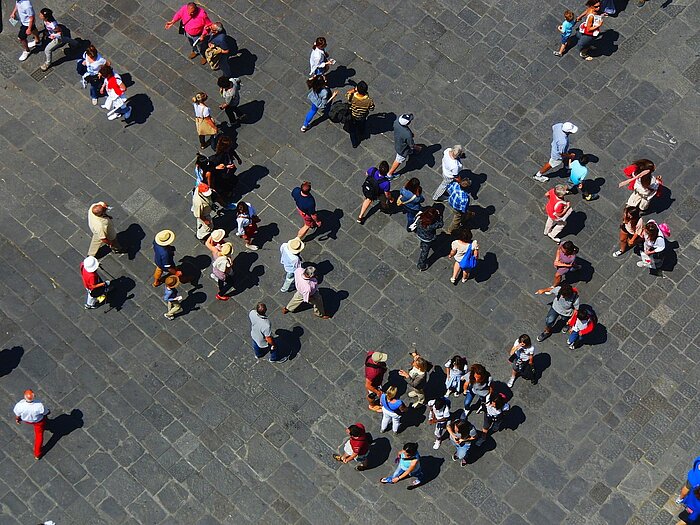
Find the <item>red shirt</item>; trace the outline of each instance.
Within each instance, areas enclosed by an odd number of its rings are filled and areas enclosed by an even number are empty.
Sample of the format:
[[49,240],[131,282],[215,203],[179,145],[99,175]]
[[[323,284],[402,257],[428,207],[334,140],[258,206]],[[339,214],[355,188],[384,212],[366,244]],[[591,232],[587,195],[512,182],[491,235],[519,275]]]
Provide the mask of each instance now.
[[91,290],[97,286],[101,281],[96,271],[94,272],[87,272],[84,267],[84,265],[81,261],[80,267],[82,279],[85,289]]
[[382,385],[384,373],[386,372],[386,365],[383,363],[376,363],[370,358],[375,351],[368,351],[365,361],[365,376],[375,388],[379,388]]
[[360,437],[350,437],[350,444],[353,451],[355,453],[359,456],[362,456],[368,453],[371,442],[368,434],[366,433],[364,425],[360,423],[356,423],[353,425],[362,429],[363,433]]
[[557,196],[553,187],[547,193],[549,199],[546,205],[546,211],[548,216],[553,220],[560,220],[564,213],[567,208],[566,202]]

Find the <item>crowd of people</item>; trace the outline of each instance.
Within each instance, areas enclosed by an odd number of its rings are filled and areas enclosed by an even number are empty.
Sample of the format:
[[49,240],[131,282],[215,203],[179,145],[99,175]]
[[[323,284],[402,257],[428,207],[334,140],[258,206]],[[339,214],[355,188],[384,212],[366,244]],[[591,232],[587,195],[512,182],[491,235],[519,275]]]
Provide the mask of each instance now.
[[[514,385],[519,376],[537,385],[536,352],[530,335],[521,333],[503,357],[511,363],[511,374],[505,383],[496,381],[482,363],[471,363],[463,355],[454,355],[441,367],[435,367],[425,356],[413,351],[409,367],[398,371],[412,401],[406,404],[399,395],[403,384],[386,384],[388,354],[370,349],[365,358],[365,386],[369,410],[381,413],[379,432],[401,432],[408,412],[426,413],[435,451],[447,440],[454,446],[453,459],[466,467],[471,446],[480,446],[502,426],[511,406]],[[422,155],[426,147],[416,143],[411,127],[415,115],[402,112],[393,123],[394,156],[392,163],[383,160],[366,170],[357,222],[363,226],[375,201],[386,213],[405,212],[406,230],[416,237],[418,248],[417,270],[428,271],[430,251],[439,237],[446,235],[450,242],[451,284],[466,283],[479,271],[480,245],[472,233],[471,177],[464,169],[465,148],[457,143],[442,152],[441,171],[429,206],[420,180],[411,176],[398,190],[391,185],[406,172],[411,158]],[[237,193],[237,169],[242,162],[226,129],[213,118],[205,90],[191,96],[200,150],[195,162],[191,209],[195,235],[211,256],[211,277],[217,284],[216,300],[227,301],[236,283],[234,276],[234,243],[227,238],[232,232],[243,241],[242,248],[253,252],[260,219],[254,206]],[[555,272],[551,286],[537,290],[535,294],[551,295],[552,301],[537,341],[542,343],[558,329],[567,334],[566,344],[572,350],[582,345],[595,330],[598,317],[591,306],[583,304],[571,277],[581,266],[576,262],[579,249],[573,241],[560,238],[574,209],[571,196],[579,192],[585,202],[599,198],[589,176],[591,156],[570,152],[570,139],[579,132],[579,125],[566,121],[553,124],[549,159],[532,178],[541,183],[551,183],[550,170],[567,176],[567,183],[557,184],[546,191],[544,235],[557,244],[553,264]],[[650,159],[637,159],[622,170],[631,193],[622,210],[618,247],[611,255],[617,259],[632,249],[640,254],[639,266],[661,276],[670,231],[666,224],[642,218],[653,210],[652,201],[663,192],[662,180]],[[215,82],[221,98],[219,108],[225,112],[229,128],[246,122],[239,109],[241,80],[233,75],[232,60],[238,49],[221,22],[212,22],[204,7],[190,3],[183,5],[164,26],[168,30],[176,24],[188,41],[189,57],[220,73]],[[308,133],[318,112],[345,127],[354,148],[367,138],[367,119],[376,106],[366,82],[359,81],[342,96],[329,88],[326,75],[337,62],[329,56],[327,38],[319,36],[312,45],[306,82],[310,107],[299,131]],[[294,237],[278,247],[284,278],[279,292],[293,294],[281,314],[294,312],[303,304],[310,304],[316,317],[330,319],[318,286],[316,267],[301,260],[308,233],[323,227],[309,181],[303,181],[291,191],[291,199],[303,223]],[[99,252],[125,253],[129,247],[121,245],[106,201],[91,204],[86,215],[92,239],[79,266],[86,294],[85,309],[95,309],[106,301],[113,283],[100,276]],[[90,43],[75,64],[83,88],[88,88],[93,106],[102,96],[109,120],[131,116],[126,85],[110,62]],[[186,314],[178,287],[194,278],[175,263],[175,232],[164,228],[153,237],[153,288],[163,287],[164,317],[171,321]],[[586,10],[577,17],[567,9],[561,27],[561,46],[554,54],[562,56],[569,46],[576,22],[580,22],[578,41],[581,56],[586,61],[612,2],[586,1]],[[289,359],[284,349],[276,346],[266,304],[259,302],[249,313],[254,357],[279,364]],[[333,459],[345,463],[356,461],[358,470],[370,469],[373,439],[363,423],[347,426],[348,439]],[[390,485],[411,476],[410,490],[426,482],[417,442],[406,442],[398,453],[396,471],[379,481]],[[77,49],[80,44],[47,8],[41,10],[45,58],[42,71],[52,66],[55,49],[64,44]],[[28,60],[32,50],[42,46],[30,0],[18,0],[10,17],[21,22],[18,38],[23,50],[20,61]],[[35,458],[40,459],[43,425],[48,411],[34,400],[34,393],[28,389],[15,410],[18,420],[36,425]],[[426,390],[430,376],[444,374],[444,389]],[[696,484],[687,486],[679,501],[685,503],[698,496]],[[236,225],[231,231],[217,226],[219,217],[233,215]],[[468,420],[472,413],[484,414],[479,428]],[[452,398],[464,397],[462,408],[453,411]],[[445,203],[453,212],[448,223],[444,217]],[[215,151],[211,156],[203,154],[209,147]]]

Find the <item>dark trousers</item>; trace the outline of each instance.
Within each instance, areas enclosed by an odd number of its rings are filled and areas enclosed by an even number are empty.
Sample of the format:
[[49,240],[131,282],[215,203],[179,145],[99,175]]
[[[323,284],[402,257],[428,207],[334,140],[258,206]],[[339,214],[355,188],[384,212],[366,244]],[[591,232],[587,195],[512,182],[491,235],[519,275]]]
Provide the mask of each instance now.
[[230,123],[232,124],[238,121],[240,118],[238,107],[229,105],[224,110]]
[[[102,81],[95,75],[89,76],[86,79],[90,87],[90,94],[92,99],[96,99],[99,98],[99,90],[102,85]],[[87,67],[82,64],[82,59],[77,61],[76,70],[78,74],[82,77],[87,71]]]
[[419,258],[417,263],[417,267],[421,270],[425,270],[428,266],[427,264],[427,260],[432,241],[428,242],[420,240],[420,251]]
[[350,135],[351,143],[353,148],[357,148],[362,140],[366,137],[366,119],[356,119],[351,117],[347,124],[347,129]]
[[232,278],[230,275],[226,275],[225,279],[217,279],[219,295],[225,295],[226,293],[232,285]]

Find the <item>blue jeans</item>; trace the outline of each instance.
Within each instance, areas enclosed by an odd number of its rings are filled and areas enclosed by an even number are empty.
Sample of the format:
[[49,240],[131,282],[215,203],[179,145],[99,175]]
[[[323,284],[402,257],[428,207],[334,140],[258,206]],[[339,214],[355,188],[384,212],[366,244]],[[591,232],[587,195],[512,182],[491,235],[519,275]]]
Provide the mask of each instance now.
[[579,34],[577,44],[580,49],[582,53],[586,54],[585,52],[591,45],[593,41],[596,37],[588,35]]
[[264,348],[259,346],[255,341],[252,341],[252,344],[255,355],[258,358],[264,357],[265,355],[268,351],[269,350],[269,346],[265,347]]
[[453,438],[450,438],[456,449],[456,454],[457,458],[461,460],[465,458],[471,446],[471,442],[461,443],[463,444],[457,444]]
[[285,272],[285,280],[280,291],[285,292],[289,292],[295,289],[295,283],[294,272]]
[[427,269],[428,265],[427,266],[427,261],[432,241],[427,242],[420,239],[420,251],[419,258],[417,264],[418,269],[423,270]]
[[[102,84],[102,83],[96,75],[90,76],[86,79],[90,87],[90,94],[92,99],[99,99],[99,90]],[[76,68],[77,73],[82,77],[87,71],[87,67],[82,64],[82,59],[77,61]]]
[[570,344],[574,344],[578,342],[581,338],[578,332],[574,331],[572,331],[569,336],[568,339],[568,343]]
[[[303,125],[306,128],[308,128],[312,120],[319,109],[316,105],[312,103],[310,108],[306,115]],[[324,116],[326,116],[330,109],[330,104],[326,104],[326,105],[322,111]]]
[[[421,469],[419,464],[409,475],[411,477],[415,477],[422,484],[424,480],[424,476]],[[399,465],[394,472],[389,478],[395,478],[400,476],[406,471]]]
[[485,398],[485,396],[476,395],[468,388],[464,401],[464,408],[465,412],[469,410],[473,399],[476,398],[477,402],[476,403],[477,405],[483,402]]
[[568,317],[562,315],[558,313],[551,307],[546,317],[545,322],[547,329],[551,330],[558,320],[560,318],[565,319],[563,320],[568,320]]

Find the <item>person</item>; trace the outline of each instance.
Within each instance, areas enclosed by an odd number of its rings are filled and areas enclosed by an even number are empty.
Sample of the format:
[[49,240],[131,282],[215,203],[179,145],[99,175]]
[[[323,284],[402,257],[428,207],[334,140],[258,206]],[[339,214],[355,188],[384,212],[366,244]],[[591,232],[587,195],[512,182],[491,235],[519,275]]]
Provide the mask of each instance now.
[[221,22],[213,22],[206,27],[208,36],[207,41],[207,48],[205,51],[205,56],[212,65],[212,69],[216,70],[220,69],[223,75],[227,77],[233,77],[229,59],[237,53],[235,42],[227,34]]
[[425,403],[425,394],[424,390],[427,379],[427,373],[432,366],[432,364],[421,356],[418,352],[410,352],[412,359],[410,370],[399,370],[399,376],[403,377],[411,388],[408,396],[415,399],[414,403],[412,404],[413,408],[418,408]]
[[438,209],[434,207],[428,207],[416,216],[415,225],[415,232],[420,242],[420,252],[417,264],[417,268],[421,271],[425,271],[428,267],[427,260],[430,248],[437,235],[437,230],[443,227],[444,223],[441,215]]
[[[464,392],[465,396],[464,403],[464,411],[462,417],[466,419],[472,411],[474,406],[478,406],[477,410],[483,410],[483,405],[491,387],[492,379],[491,375],[487,369],[479,363],[475,363],[470,366],[468,379],[464,383]],[[474,404],[471,403],[476,400]]]
[[254,251],[258,251],[258,246],[252,244],[252,240],[258,229],[257,225],[260,221],[259,217],[257,216],[255,208],[249,203],[242,201],[238,203],[236,210],[237,218],[236,217],[237,225],[236,237],[237,236],[244,240],[246,249]]
[[561,35],[560,48],[552,53],[559,57],[563,56],[566,50],[568,42],[571,36],[575,23],[574,19],[575,15],[572,11],[568,9],[564,11],[564,20],[561,25],[557,28]]
[[366,353],[364,366],[365,382],[365,388],[367,392],[367,400],[369,404],[368,409],[381,413],[382,409],[379,400],[382,393],[382,387],[384,375],[387,371],[387,367],[386,362],[388,358],[386,353],[371,350]]
[[201,182],[211,185],[212,170],[213,169],[209,160],[206,156],[198,152],[196,154],[194,170],[194,191]]
[[81,83],[84,90],[89,84],[92,105],[97,105],[99,95],[99,91],[102,84],[99,78],[99,74],[100,68],[109,62],[97,51],[94,45],[89,45],[83,54],[82,59],[79,59],[76,64],[76,71],[81,77]]
[[522,334],[514,343],[509,353],[510,360],[512,364],[512,371],[511,376],[507,383],[508,388],[512,388],[517,377],[521,375],[531,380],[533,384],[536,384],[534,364],[534,358],[535,348],[532,344],[529,334]]
[[88,256],[80,263],[80,268],[83,285],[87,293],[86,302],[84,306],[85,310],[94,309],[105,301],[109,291],[110,281],[103,281],[97,273],[99,262],[94,256]]
[[410,231],[410,227],[415,220],[417,214],[421,211],[422,207],[421,205],[425,200],[419,179],[413,177],[407,181],[405,185],[401,188],[397,202],[397,205],[402,207],[406,214],[407,225],[406,227],[407,231]]
[[550,295],[553,289],[561,284],[566,274],[572,270],[578,270],[581,266],[575,263],[579,250],[572,241],[564,241],[557,249],[554,262],[555,274],[552,286],[537,290],[535,294],[539,295],[544,294]]
[[588,201],[596,200],[600,197],[598,194],[587,191],[586,178],[589,172],[587,165],[590,161],[590,157],[584,154],[578,159],[572,160],[570,164],[570,175],[568,181],[568,194],[573,193],[573,189],[576,187],[580,190],[583,198]]
[[[685,506],[686,516],[677,523],[677,525],[684,525],[682,524],[695,525],[700,523],[700,487],[695,487],[693,490],[689,491],[687,495],[683,498],[679,504]],[[640,0],[638,5],[642,6],[645,0]]]
[[405,404],[398,397],[398,390],[396,386],[389,386],[385,392],[381,394],[379,400],[382,411],[382,418],[380,430],[382,433],[388,431],[390,425],[395,434],[399,432],[401,420],[401,414],[407,410]]
[[322,319],[328,319],[331,317],[326,315],[322,296],[318,288],[318,282],[315,276],[316,268],[312,265],[305,268],[298,267],[294,272],[296,291],[286,306],[282,308],[282,313],[285,314],[296,311],[303,303],[308,303],[313,306],[314,314]]
[[587,307],[585,308],[581,308],[575,312],[569,320],[567,324],[569,328],[569,335],[567,341],[569,349],[574,350],[583,337],[593,331],[595,327],[595,314]]
[[216,136],[218,131],[217,125],[211,116],[210,110],[206,104],[208,96],[205,92],[198,92],[192,99],[195,117],[196,127],[200,145],[200,149],[205,149],[211,141],[210,137]]
[[653,176],[651,172],[644,174],[635,180],[632,193],[626,202],[627,206],[633,206],[638,208],[643,212],[649,208],[651,201],[656,195],[659,189],[661,182],[661,178]]
[[[35,12],[30,0],[16,0],[14,8],[10,15],[10,20],[18,19],[20,23],[17,36],[23,51],[19,58],[20,63],[24,61],[29,57],[31,50],[40,43],[39,35],[35,23]],[[28,42],[28,38],[31,34],[33,38],[32,42]]]
[[193,194],[191,211],[196,219],[196,238],[203,242],[211,233],[213,224],[211,215],[213,207],[213,202],[211,197],[212,191],[209,185],[205,183],[200,183],[197,187]]
[[164,279],[163,275],[175,275],[179,276],[177,268],[174,261],[175,247],[172,245],[175,239],[175,235],[173,231],[166,229],[157,233],[153,241],[154,259],[155,267],[152,286],[157,287],[164,283]]
[[317,37],[313,43],[309,61],[310,63],[310,69],[309,78],[311,79],[315,77],[323,77],[328,70],[330,66],[335,64],[335,60],[331,59],[326,49],[327,47],[327,41],[325,37]]
[[663,266],[664,258],[664,253],[666,246],[664,234],[660,231],[656,222],[650,219],[644,227],[643,236],[643,248],[640,254],[641,260],[637,262],[637,266],[650,269],[650,274],[655,275],[660,275],[660,271]]
[[562,241],[558,236],[566,225],[566,221],[572,212],[572,208],[571,203],[564,198],[567,192],[567,186],[563,184],[559,184],[546,192],[544,196],[548,199],[545,209],[547,218],[543,234],[547,236],[558,244]]
[[365,214],[374,200],[379,200],[380,206],[382,210],[388,210],[389,205],[394,202],[391,194],[390,179],[387,175],[389,168],[387,161],[382,161],[375,167],[371,167],[367,170],[365,179],[362,186],[362,192],[365,198],[362,203],[360,212],[356,222],[363,225],[365,221]]
[[351,140],[352,147],[357,148],[366,135],[366,123],[368,115],[374,108],[374,101],[368,94],[368,87],[367,83],[363,81],[359,81],[355,87],[350,89],[346,94],[346,99],[350,106],[350,117],[346,124],[346,128],[349,132]]
[[110,65],[106,64],[99,69],[99,78],[103,79],[103,84],[100,90],[100,94],[106,94],[107,98],[105,102],[101,107],[108,110],[108,120],[115,120],[121,117],[125,119],[130,118],[132,111],[131,107],[127,102],[127,98],[125,94],[127,89],[120,76],[115,73]]
[[324,76],[313,76],[306,81],[309,89],[307,96],[311,106],[305,117],[301,130],[302,134],[309,129],[312,119],[320,109],[326,117],[330,109],[332,100],[339,94],[338,90],[331,92],[328,88]]
[[236,77],[228,77],[225,74],[217,79],[217,84],[221,96],[224,101],[218,108],[224,110],[231,125],[241,121],[245,115],[239,114],[238,107],[240,103],[240,98],[241,80]]
[[585,20],[579,27],[578,47],[580,48],[580,57],[587,61],[591,61],[593,59],[588,53],[593,42],[600,32],[604,17],[599,14],[601,4],[601,0],[586,0],[586,8],[583,13],[576,18],[577,23],[583,19]]
[[409,477],[415,478],[407,488],[410,490],[420,486],[424,481],[424,477],[420,463],[420,456],[418,452],[418,443],[406,443],[399,452],[397,458],[398,466],[392,475],[381,479],[381,483],[388,484],[393,484]]
[[459,396],[463,389],[462,381],[464,377],[468,372],[468,364],[467,359],[459,355],[455,355],[444,364],[446,379],[445,384],[447,397],[452,393],[455,397]]
[[360,423],[356,423],[346,428],[346,433],[350,438],[343,444],[343,454],[333,454],[333,459],[343,463],[347,463],[354,461],[360,463],[356,466],[356,470],[361,471],[366,470],[370,464],[368,462],[370,447],[372,440],[370,435],[365,429],[364,425]]
[[486,400],[481,435],[475,444],[478,446],[482,445],[490,433],[498,431],[505,414],[510,408],[506,396],[502,393],[490,392]]
[[468,465],[466,458],[471,445],[478,439],[478,433],[475,427],[465,418],[455,420],[447,424],[446,429],[456,450],[452,457],[453,461],[460,461],[460,465],[464,467]]
[[242,160],[236,153],[234,147],[233,139],[227,135],[223,135],[216,141],[215,154],[209,158],[210,164],[208,183],[212,189],[213,193],[213,199],[224,208],[237,205],[233,201],[235,189],[238,183],[238,178],[236,174],[237,167],[234,161],[236,161],[240,164]]
[[43,436],[47,420],[47,416],[50,412],[42,402],[35,398],[35,394],[30,388],[24,391],[23,398],[15,404],[13,411],[17,425],[24,423],[32,425],[34,430],[34,443],[33,447],[35,460],[39,460],[42,456]]
[[625,206],[623,212],[619,230],[619,249],[612,254],[613,257],[618,257],[630,249],[634,247],[643,241],[644,221],[640,219],[640,210],[636,207]]
[[688,471],[684,485],[681,488],[678,498],[676,498],[675,503],[679,505],[682,504],[682,500],[690,493],[690,491],[700,486],[700,455],[694,459],[692,468]]
[[204,55],[205,43],[207,33],[206,28],[212,23],[203,7],[199,6],[194,2],[190,2],[180,7],[175,13],[170,21],[166,22],[165,27],[166,30],[170,29],[174,24],[180,21],[182,26],[181,33],[184,33],[191,47],[191,52],[188,59],[193,59],[201,54],[201,65],[207,64]]
[[431,425],[435,425],[434,433],[435,441],[433,445],[433,449],[437,450],[440,446],[448,423],[451,415],[450,410],[451,404],[448,397],[444,396],[428,401],[429,414],[428,415],[427,424]]
[[231,255],[234,246],[229,242],[222,244],[220,251],[220,255],[212,262],[212,274],[216,277],[218,286],[218,292],[215,298],[222,301],[227,301],[230,297],[226,294],[232,283],[233,261]]
[[655,165],[650,159],[639,159],[634,161],[623,169],[623,173],[626,178],[630,179],[628,190],[633,191],[636,180],[647,172],[652,174],[655,170]]
[[317,215],[315,199],[311,193],[311,183],[307,181],[303,181],[300,185],[292,190],[291,195],[295,202],[298,213],[302,218],[305,224],[298,230],[297,237],[302,241],[310,229],[320,228],[322,224]]
[[288,360],[288,356],[281,357],[277,348],[271,334],[271,324],[267,315],[267,309],[266,304],[261,302],[257,304],[255,309],[249,312],[249,318],[251,325],[251,335],[253,348],[256,359],[260,359],[269,351],[268,361],[272,363],[281,363]]
[[407,161],[411,154],[418,153],[422,150],[422,145],[416,145],[414,141],[414,135],[409,125],[414,118],[413,114],[407,113],[400,116],[396,119],[393,126],[394,138],[394,144],[396,155],[395,159],[387,175],[389,179],[394,178],[394,173],[402,163]]
[[211,255],[212,260],[214,260],[220,256],[220,252],[221,248],[227,241],[225,241],[226,233],[225,229],[214,229],[205,242],[205,246],[209,251]]
[[[554,326],[560,317],[566,321],[578,310],[580,302],[578,291],[569,284],[565,283],[550,290],[555,296],[545,320],[545,327],[542,333],[537,337],[537,341],[541,342],[550,337]],[[566,325],[561,332],[565,333],[567,330]]]
[[119,254],[126,253],[126,250],[122,247],[117,238],[117,234],[113,224],[113,219],[107,212],[111,209],[105,202],[101,201],[91,205],[88,211],[88,226],[92,233],[92,238],[89,246],[87,255],[91,256],[95,256],[103,244],[108,246],[114,253]]
[[479,250],[479,246],[477,241],[473,240],[473,236],[471,230],[465,228],[461,228],[456,231],[456,239],[451,242],[451,250],[448,255],[448,259],[454,259],[453,271],[449,281],[456,285],[457,279],[461,272],[462,277],[461,282],[464,283],[469,279],[470,273],[470,268],[462,268],[462,262],[465,256],[469,255],[478,258]]
[[447,186],[448,202],[453,212],[451,224],[447,229],[447,234],[452,234],[459,228],[465,227],[467,220],[473,216],[473,213],[469,212],[468,209],[470,198],[468,191],[471,185],[471,181],[467,178],[460,178],[452,182]]
[[552,126],[552,141],[549,161],[544,164],[532,178],[540,182],[547,182],[549,179],[543,175],[552,168],[558,168],[563,165],[566,160],[574,158],[574,154],[568,153],[569,145],[569,135],[577,133],[578,127],[570,122],[557,123]]
[[163,299],[167,307],[167,311],[163,316],[171,321],[175,316],[183,310],[181,304],[182,298],[177,289],[180,283],[179,278],[175,275],[168,275],[164,281],[165,287],[163,297]]
[[44,49],[45,61],[40,67],[41,71],[46,71],[52,65],[53,52],[59,47],[67,43],[71,48],[79,46],[78,41],[70,37],[70,33],[65,26],[60,25],[55,18],[51,9],[44,8],[39,11],[39,16],[43,23],[49,40]]
[[466,155],[463,146],[459,145],[454,145],[453,147],[444,149],[442,163],[442,181],[435,191],[432,197],[434,201],[444,200],[447,188],[452,182],[457,180],[460,173],[463,167],[462,160]]
[[285,271],[285,279],[280,290],[282,292],[289,292],[295,289],[295,282],[294,271],[301,266],[302,259],[300,255],[306,245],[298,238],[294,238],[285,243],[280,246],[280,261]]

